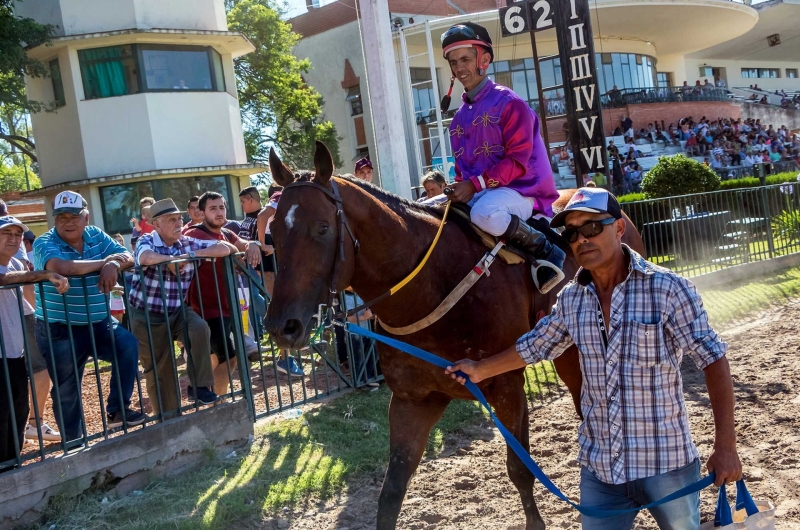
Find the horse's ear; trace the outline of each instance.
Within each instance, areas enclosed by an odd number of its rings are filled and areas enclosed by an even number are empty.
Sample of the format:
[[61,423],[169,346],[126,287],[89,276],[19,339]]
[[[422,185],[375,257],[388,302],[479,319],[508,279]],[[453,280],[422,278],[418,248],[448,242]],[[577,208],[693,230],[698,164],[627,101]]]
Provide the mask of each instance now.
[[273,181],[284,187],[290,184],[294,181],[294,176],[292,172],[285,167],[273,148],[270,148],[269,161],[270,170]]
[[332,156],[327,147],[322,142],[318,141],[316,143],[316,149],[314,157],[315,171],[315,180],[317,180],[320,185],[327,185],[331,176],[333,175],[334,167]]

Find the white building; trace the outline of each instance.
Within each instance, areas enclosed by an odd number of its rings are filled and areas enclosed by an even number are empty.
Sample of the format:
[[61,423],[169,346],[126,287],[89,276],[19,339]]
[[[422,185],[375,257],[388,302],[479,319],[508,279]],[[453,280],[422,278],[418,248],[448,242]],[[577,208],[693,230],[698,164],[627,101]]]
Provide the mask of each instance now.
[[247,163],[232,60],[255,49],[242,34],[228,31],[223,0],[28,0],[16,4],[16,14],[58,27],[51,45],[29,49],[29,55],[51,65],[53,78],[27,78],[28,96],[36,101],[57,102],[57,111],[32,114],[42,185],[50,217],[53,196],[66,188],[78,191],[90,202],[91,222],[111,233],[131,233],[130,218],[138,215],[138,202],[141,197],[172,198],[183,208],[189,197],[211,190],[223,193],[239,218],[238,190],[250,185],[249,175],[261,172],[263,167]]
[[[727,0],[590,0],[599,87],[603,95],[616,85],[625,97],[623,105],[605,104],[604,125],[608,135],[619,123],[622,113],[641,126],[653,121],[675,121],[682,116],[747,117],[781,108],[759,108],[727,96],[677,102],[665,97],[669,87],[722,80],[741,99],[750,95],[749,86],[755,84],[766,90],[800,91],[800,39],[795,38],[800,17],[800,0],[771,0],[757,5]],[[395,46],[395,63],[403,93],[398,95],[403,102],[412,187],[418,183],[419,176],[434,166],[446,165],[450,152],[446,118],[440,123],[434,108],[449,86],[450,70],[441,55],[440,36],[451,25],[470,20],[486,26],[494,41],[495,61],[491,75],[495,80],[512,88],[538,110],[538,95],[529,34],[506,38],[501,35],[498,8],[505,5],[505,0],[389,0]],[[322,94],[325,102],[325,113],[345,139],[339,144],[344,160],[375,152],[367,102],[356,99],[359,93],[366,100],[364,68],[355,0],[341,0],[321,7],[309,6],[308,12],[292,19],[293,29],[303,36],[294,53],[311,59],[313,70],[304,78]],[[554,29],[536,33],[543,86],[559,85],[561,72]],[[555,90],[547,93],[549,114],[563,113],[562,92]],[[564,142],[563,119],[547,122],[551,143]],[[787,118],[787,126],[800,128],[800,118],[777,114],[775,120]],[[462,90],[457,82],[450,111],[458,107]],[[644,91],[657,97],[643,99],[636,95]],[[778,45],[774,35],[784,38]],[[343,169],[352,170],[352,163]]]

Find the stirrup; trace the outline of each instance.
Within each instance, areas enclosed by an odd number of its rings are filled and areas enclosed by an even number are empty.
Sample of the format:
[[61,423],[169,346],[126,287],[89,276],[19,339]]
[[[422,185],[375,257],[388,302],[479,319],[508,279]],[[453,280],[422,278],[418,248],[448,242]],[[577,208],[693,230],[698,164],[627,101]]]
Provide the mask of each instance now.
[[[544,260],[537,260],[532,263],[531,268],[533,280],[538,291],[543,294],[547,293],[559,284],[565,277],[563,270],[562,270],[551,262]],[[554,272],[556,274],[542,286],[539,286],[538,271],[541,266]]]

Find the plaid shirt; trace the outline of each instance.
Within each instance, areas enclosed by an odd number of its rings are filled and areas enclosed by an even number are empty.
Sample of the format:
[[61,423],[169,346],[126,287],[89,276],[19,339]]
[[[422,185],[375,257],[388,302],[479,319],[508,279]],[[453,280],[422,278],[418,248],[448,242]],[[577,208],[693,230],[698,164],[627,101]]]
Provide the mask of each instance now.
[[[164,314],[164,297],[167,303],[167,312],[171,313],[182,305],[189,290],[195,271],[195,265],[189,262],[180,273],[180,291],[178,287],[177,276],[165,266],[150,266],[142,267],[142,272],[135,272],[133,276],[129,302],[132,307],[145,311],[145,306],[143,298],[142,279],[141,274],[144,274],[144,291],[147,297],[147,303],[146,310],[152,313]],[[181,235],[180,239],[168,247],[155,231],[141,237],[137,242],[135,256],[135,265],[140,266],[140,255],[147,250],[153,251],[161,255],[177,256],[209,247],[218,241],[203,241]],[[163,296],[159,280],[159,270],[162,271],[164,285]]]
[[516,345],[517,352],[527,363],[556,358],[574,343],[579,348],[582,374],[581,405],[584,418],[578,433],[580,463],[595,473],[605,483],[618,484],[667,472],[688,464],[699,456],[692,440],[684,400],[680,366],[685,351],[701,370],[726,355],[727,347],[710,326],[700,297],[692,283],[668,270],[650,263],[628,247],[623,246],[630,259],[629,273],[625,281],[615,287],[612,295],[607,348],[600,327],[600,305],[589,271],[580,270],[575,279],[563,289],[550,315],[542,319],[533,330],[519,339]]

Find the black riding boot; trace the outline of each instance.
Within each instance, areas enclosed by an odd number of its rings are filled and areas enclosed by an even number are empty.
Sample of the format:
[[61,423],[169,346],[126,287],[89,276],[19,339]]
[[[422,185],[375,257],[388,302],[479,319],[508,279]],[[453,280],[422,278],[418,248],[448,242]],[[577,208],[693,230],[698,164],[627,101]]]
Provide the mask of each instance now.
[[564,279],[563,269],[565,254],[559,247],[552,244],[546,239],[545,235],[524,222],[519,217],[512,215],[512,219],[506,231],[500,238],[524,251],[532,257],[532,274],[537,289],[543,294],[549,291]]

